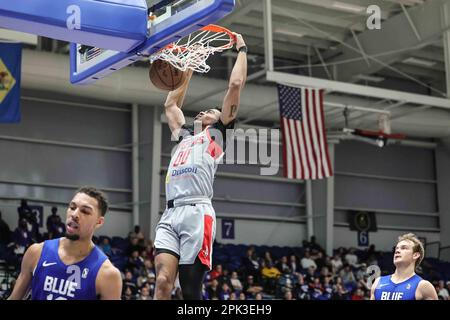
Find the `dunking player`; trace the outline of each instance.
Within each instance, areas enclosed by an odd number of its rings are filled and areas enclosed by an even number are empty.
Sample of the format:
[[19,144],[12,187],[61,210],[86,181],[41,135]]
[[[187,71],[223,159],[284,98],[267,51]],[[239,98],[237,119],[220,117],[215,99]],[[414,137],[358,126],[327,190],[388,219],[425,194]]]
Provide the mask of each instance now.
[[373,284],[371,291],[371,300],[437,300],[438,298],[435,288],[430,282],[423,279],[415,273],[415,269],[419,266],[424,257],[424,248],[420,240],[414,234],[410,233],[399,237],[398,242],[395,248],[394,259],[394,264],[396,268],[394,274],[377,278]]
[[103,225],[105,216],[108,206],[106,199],[102,193],[95,188],[83,187],[78,190],[71,201],[67,210],[66,227],[67,231],[65,237],[46,241],[30,246],[26,252],[23,259],[20,273],[9,299],[14,300],[25,299],[31,288],[31,300],[93,300],[99,298],[103,300],[116,300],[121,298],[122,282],[120,272],[111,263],[106,256],[92,241],[94,231]]
[[245,83],[247,75],[247,48],[241,35],[235,34],[237,38],[236,45],[238,55],[229,80],[229,86],[222,105],[222,112],[216,109],[210,109],[199,113],[194,119],[194,128],[201,127],[200,132],[194,132],[193,128],[185,125],[185,119],[181,108],[192,73],[188,70],[187,79],[181,87],[169,93],[165,105],[165,111],[170,129],[173,137],[180,137],[181,141],[171,159],[166,179],[166,187],[167,207],[157,226],[155,242],[156,254],[155,260],[157,277],[154,299],[170,299],[176,276],[178,271],[183,298],[187,300],[200,300],[202,296],[202,282],[206,271],[211,269],[212,253],[212,246],[215,235],[215,212],[211,204],[211,199],[213,195],[213,182],[218,163],[224,154],[226,130],[233,128],[239,105],[241,91]]

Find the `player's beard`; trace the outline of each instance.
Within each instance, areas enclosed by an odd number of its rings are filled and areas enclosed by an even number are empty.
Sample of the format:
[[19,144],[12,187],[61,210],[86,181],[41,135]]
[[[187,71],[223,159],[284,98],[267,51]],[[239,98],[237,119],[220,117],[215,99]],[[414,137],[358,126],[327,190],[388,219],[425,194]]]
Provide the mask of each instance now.
[[65,236],[68,239],[72,241],[76,241],[80,239],[80,236],[77,234],[70,234],[66,233]]

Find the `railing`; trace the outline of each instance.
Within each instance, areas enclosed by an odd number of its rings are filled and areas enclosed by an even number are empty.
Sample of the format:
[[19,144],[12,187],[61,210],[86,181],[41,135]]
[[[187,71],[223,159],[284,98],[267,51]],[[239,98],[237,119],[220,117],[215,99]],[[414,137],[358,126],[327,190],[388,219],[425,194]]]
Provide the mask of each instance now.
[[450,262],[450,246],[446,246],[444,247],[440,247],[439,258],[441,260],[445,261]]
[[424,245],[425,249],[425,255],[426,257],[435,258],[445,261],[450,262],[450,246],[448,246],[442,247],[440,242],[438,241],[432,241],[434,242],[429,242]]
[[439,259],[440,249],[440,242],[438,241],[432,241],[434,242],[429,242],[425,243],[424,247],[425,251],[425,257],[430,258],[435,258]]

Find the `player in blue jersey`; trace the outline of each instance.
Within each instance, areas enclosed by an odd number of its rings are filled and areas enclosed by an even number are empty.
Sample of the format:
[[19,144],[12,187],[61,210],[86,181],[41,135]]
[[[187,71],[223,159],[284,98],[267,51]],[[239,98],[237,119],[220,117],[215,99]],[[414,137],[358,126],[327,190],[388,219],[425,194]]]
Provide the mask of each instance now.
[[236,34],[236,48],[238,52],[237,58],[230,76],[228,90],[224,98],[222,106],[222,112],[216,109],[211,109],[201,112],[195,117],[194,124],[202,129],[197,132],[185,124],[185,119],[181,108],[192,72],[188,71],[187,78],[181,87],[169,93],[165,105],[165,111],[172,136],[182,138],[177,147],[170,162],[166,179],[166,189],[167,207],[157,226],[155,241],[156,255],[155,259],[156,275],[155,299],[170,299],[178,271],[183,298],[187,300],[202,300],[202,283],[206,271],[211,269],[212,257],[212,246],[215,236],[215,213],[211,203],[214,177],[218,165],[224,154],[226,133],[226,129],[232,129],[238,111],[241,92],[247,78],[247,48],[241,35]]
[[402,235],[398,238],[398,242],[395,249],[393,262],[396,268],[395,272],[391,275],[379,277],[373,283],[371,291],[371,300],[437,300],[438,298],[435,288],[430,282],[423,279],[415,273],[417,266],[419,266],[424,257],[424,247],[420,240],[412,233]]
[[12,293],[8,299],[13,300],[26,299],[31,289],[31,300],[117,300],[121,298],[122,284],[121,274],[118,269],[113,266],[106,256],[92,241],[93,233],[103,225],[105,216],[108,206],[105,196],[95,188],[89,187],[82,187],[75,194],[69,205],[67,212],[65,237],[46,241],[30,246],[24,255],[20,273]]

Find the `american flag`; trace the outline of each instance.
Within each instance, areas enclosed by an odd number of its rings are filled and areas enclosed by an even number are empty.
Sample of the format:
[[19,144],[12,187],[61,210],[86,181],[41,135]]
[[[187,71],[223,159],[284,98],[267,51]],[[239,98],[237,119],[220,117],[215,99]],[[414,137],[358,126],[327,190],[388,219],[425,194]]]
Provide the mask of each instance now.
[[328,148],[324,122],[323,101],[323,90],[306,88],[296,88],[282,85],[278,85],[278,92],[280,109],[282,134],[282,143],[284,166],[284,176],[293,179],[319,179],[329,177],[333,175],[328,152]]

